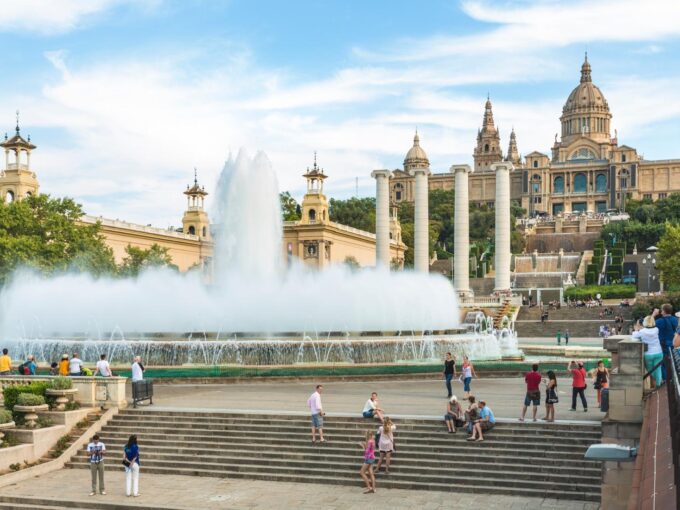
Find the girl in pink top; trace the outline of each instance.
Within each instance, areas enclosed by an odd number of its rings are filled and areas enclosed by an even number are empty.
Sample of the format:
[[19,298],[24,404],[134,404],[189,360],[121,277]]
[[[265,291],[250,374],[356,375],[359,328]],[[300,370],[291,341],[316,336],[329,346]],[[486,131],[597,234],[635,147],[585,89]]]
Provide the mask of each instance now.
[[376,448],[374,436],[371,431],[366,431],[365,442],[360,442],[360,444],[364,450],[364,460],[360,472],[362,478],[366,484],[366,489],[363,493],[375,493],[375,476],[373,470],[373,465],[375,462],[375,450]]

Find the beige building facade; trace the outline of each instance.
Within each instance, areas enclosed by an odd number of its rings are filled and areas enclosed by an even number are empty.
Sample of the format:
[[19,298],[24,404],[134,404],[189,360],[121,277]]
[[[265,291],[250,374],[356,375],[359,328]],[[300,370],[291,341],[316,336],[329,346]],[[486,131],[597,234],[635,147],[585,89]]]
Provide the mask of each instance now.
[[[602,91],[592,82],[592,69],[587,57],[582,65],[580,82],[569,95],[563,107],[560,118],[561,134],[556,134],[550,154],[533,151],[521,158],[514,129],[511,133],[506,155],[502,152],[499,132],[494,122],[491,100],[487,99],[481,128],[477,135],[477,143],[473,152],[474,170],[469,179],[469,201],[492,206],[494,202],[495,174],[490,169],[492,164],[502,161],[512,162],[515,168],[511,175],[511,197],[532,215],[539,213],[550,216],[557,216],[568,213],[604,212],[610,209],[625,210],[625,200],[657,200],[680,191],[680,159],[646,160],[632,147],[619,143],[616,131],[611,135],[611,111]],[[412,202],[414,198],[414,179],[402,170],[395,170],[390,184],[391,198],[396,202]],[[431,174],[428,189],[454,189],[454,176],[444,172]]]

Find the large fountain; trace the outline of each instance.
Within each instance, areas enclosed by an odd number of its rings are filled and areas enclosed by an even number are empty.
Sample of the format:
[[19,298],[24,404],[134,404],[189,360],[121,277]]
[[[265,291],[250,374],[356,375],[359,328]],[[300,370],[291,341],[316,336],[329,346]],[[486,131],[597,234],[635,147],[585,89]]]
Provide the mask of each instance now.
[[113,362],[128,362],[134,354],[143,356],[147,363],[158,365],[204,364],[285,365],[304,363],[376,363],[419,362],[441,358],[447,350],[457,355],[467,354],[474,359],[497,359],[516,349],[516,338],[509,327],[497,332],[481,319],[466,328],[459,324],[459,311],[453,287],[442,277],[406,271],[395,273],[383,268],[355,271],[339,266],[320,271],[309,270],[297,264],[285,269],[281,245],[282,227],[276,176],[267,157],[261,152],[252,159],[242,150],[236,158],[227,160],[218,185],[216,217],[220,220],[216,241],[215,272],[209,286],[199,272],[180,274],[167,270],[148,270],[135,279],[94,278],[80,274],[65,274],[48,278],[29,273],[18,273],[0,295],[0,334],[15,358],[33,354],[41,361],[54,361],[62,354],[76,350],[85,361],[94,361],[105,352]]

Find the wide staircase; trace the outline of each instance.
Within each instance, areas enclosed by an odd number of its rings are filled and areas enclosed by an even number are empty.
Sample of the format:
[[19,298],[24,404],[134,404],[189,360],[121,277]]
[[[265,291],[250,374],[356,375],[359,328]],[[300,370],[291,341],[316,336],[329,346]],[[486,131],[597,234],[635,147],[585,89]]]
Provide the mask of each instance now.
[[[138,435],[144,473],[238,478],[360,486],[359,470],[363,453],[359,444],[367,430],[376,430],[376,422],[352,417],[325,417],[326,445],[312,444],[310,438],[310,419],[306,416],[240,414],[211,412],[156,411],[152,410],[123,410],[99,433],[110,452],[121,451],[130,434]],[[600,425],[499,423],[481,443],[468,442],[463,431],[448,435],[442,421],[430,419],[398,419],[395,439],[397,451],[389,475],[378,474],[379,487],[528,496],[573,500],[600,501],[601,463],[583,460],[588,445],[601,441]],[[87,468],[87,454],[84,450],[68,464],[74,468]]]
[[502,325],[503,318],[510,313],[512,308],[510,300],[504,300],[501,306],[496,310],[494,314],[493,319],[494,328],[500,329]]
[[628,329],[632,320],[632,311],[630,307],[624,307],[612,306],[613,314],[600,319],[599,314],[605,307],[584,308],[564,307],[557,309],[548,310],[548,321],[541,323],[540,316],[542,310],[538,307],[530,307],[522,306],[518,314],[515,327],[519,337],[554,337],[559,330],[564,334],[567,328],[572,338],[597,338],[599,334],[599,326],[607,324],[610,328],[615,326],[615,315],[621,315],[625,318],[624,328]]

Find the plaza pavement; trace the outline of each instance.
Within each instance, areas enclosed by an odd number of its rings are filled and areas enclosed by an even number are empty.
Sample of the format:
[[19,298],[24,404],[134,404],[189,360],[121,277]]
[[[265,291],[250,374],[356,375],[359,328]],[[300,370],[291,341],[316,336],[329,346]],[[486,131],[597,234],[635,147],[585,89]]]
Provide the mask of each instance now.
[[140,474],[140,498],[126,497],[124,493],[124,474],[116,459],[109,459],[105,478],[107,495],[90,497],[90,471],[83,469],[64,469],[3,488],[2,493],[6,496],[41,497],[51,495],[58,500],[71,502],[73,508],[87,508],[91,502],[129,505],[140,508],[148,506],[177,510],[201,509],[210,510],[364,510],[368,508],[412,509],[433,510],[475,508],[507,510],[523,509],[560,510],[596,510],[599,504],[549,499],[477,494],[459,494],[448,492],[402,490],[398,489],[381,490],[378,476],[376,494],[364,495],[358,473],[356,487],[312,484],[166,475],[148,475],[144,473],[143,458]]
[[[218,410],[264,413],[309,414],[305,403],[317,384],[324,384],[323,401],[324,410],[329,414],[359,415],[372,390],[378,392],[380,405],[391,416],[413,416],[442,417],[446,409],[446,391],[443,379],[434,378],[425,374],[422,379],[395,379],[375,381],[324,381],[323,377],[317,380],[287,381],[262,380],[245,383],[205,384],[155,384],[154,389],[154,404],[151,409]],[[498,419],[515,419],[519,417],[525,394],[525,384],[522,377],[508,378],[481,378],[472,380],[472,393],[479,399],[485,400]],[[586,391],[589,408],[588,414],[582,411],[572,412],[568,410],[571,403],[571,378],[559,378],[558,383],[558,393],[560,401],[556,406],[556,420],[600,421],[604,414],[597,409],[595,392],[590,381]],[[453,380],[454,392],[461,400],[464,394],[462,384]],[[540,414],[545,409],[541,405]]]

